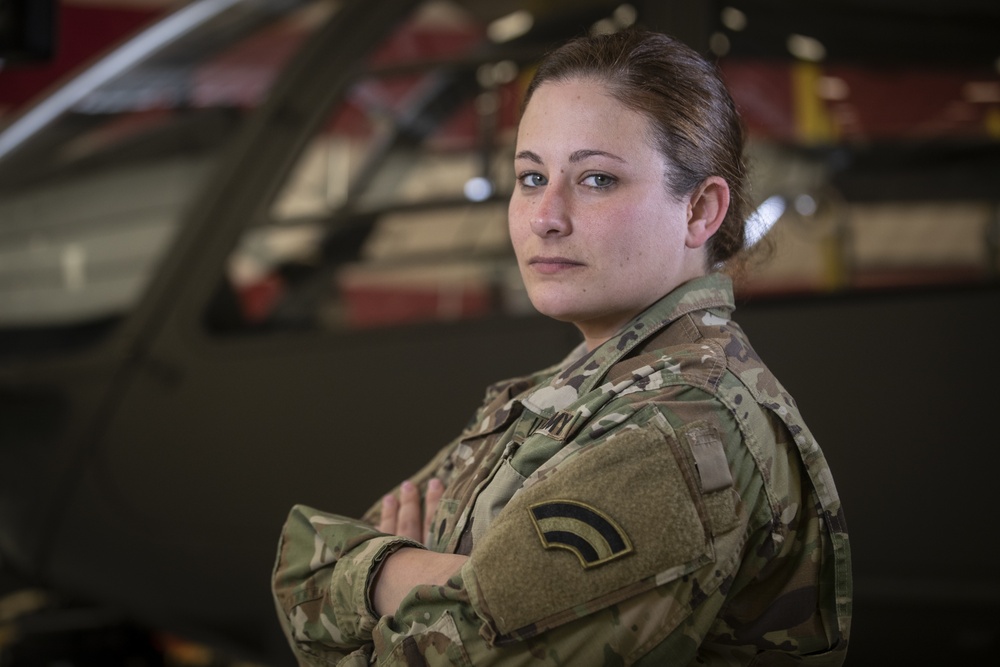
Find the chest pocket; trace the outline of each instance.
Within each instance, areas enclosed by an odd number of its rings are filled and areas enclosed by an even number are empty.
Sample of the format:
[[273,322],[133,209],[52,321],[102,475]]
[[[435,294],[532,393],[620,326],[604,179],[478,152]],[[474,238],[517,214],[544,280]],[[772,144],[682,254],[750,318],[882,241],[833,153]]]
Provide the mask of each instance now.
[[471,532],[473,545],[479,543],[495,518],[508,503],[522,486],[526,478],[517,472],[511,464],[509,458],[504,458],[490,483],[482,490],[475,503],[466,530]]
[[[498,515],[522,488],[528,476],[549,460],[564,444],[547,438],[529,438],[521,444],[515,444],[520,440],[521,434],[515,434],[515,442],[508,444],[503,456],[492,477],[476,498],[470,516],[469,522],[465,525],[458,552],[467,554],[471,552],[474,545],[479,543]],[[529,430],[525,424],[525,430]]]

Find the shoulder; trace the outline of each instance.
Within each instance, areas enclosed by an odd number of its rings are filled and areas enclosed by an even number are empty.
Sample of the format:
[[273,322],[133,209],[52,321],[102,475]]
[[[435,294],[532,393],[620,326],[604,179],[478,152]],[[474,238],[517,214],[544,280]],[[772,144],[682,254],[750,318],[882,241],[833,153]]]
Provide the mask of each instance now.
[[620,424],[636,423],[644,408],[651,405],[677,436],[679,449],[690,461],[694,476],[703,475],[709,468],[705,458],[709,452],[720,452],[734,480],[734,487],[745,501],[753,500],[749,510],[757,526],[784,512],[791,503],[788,498],[800,494],[800,463],[794,440],[796,433],[808,434],[792,399],[754,351],[742,329],[729,317],[727,309],[704,309],[683,314],[645,341],[635,353],[614,366],[601,390],[617,394],[591,420],[589,427],[596,437],[603,434],[614,419]]
[[633,352],[616,363],[608,373],[605,389],[633,381],[639,383],[639,388],[649,387],[651,382],[644,377],[658,376],[656,386],[664,386],[681,383],[700,388],[715,394],[727,373],[739,378],[741,373],[749,368],[764,369],[764,364],[752,347],[741,327],[730,318],[728,308],[694,310],[682,314],[637,346]]

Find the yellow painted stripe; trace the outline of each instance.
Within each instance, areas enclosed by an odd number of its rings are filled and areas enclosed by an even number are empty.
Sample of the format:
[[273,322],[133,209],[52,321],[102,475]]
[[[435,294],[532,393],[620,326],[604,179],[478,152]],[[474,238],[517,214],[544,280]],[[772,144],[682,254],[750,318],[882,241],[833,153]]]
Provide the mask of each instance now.
[[991,106],[987,111],[984,118],[987,134],[994,139],[1000,139],[1000,107],[996,106]]
[[791,74],[793,109],[796,125],[796,134],[801,141],[808,144],[817,144],[830,143],[837,138],[836,128],[823,100],[818,93],[818,85],[823,73],[818,64],[803,62],[799,62],[792,65]]

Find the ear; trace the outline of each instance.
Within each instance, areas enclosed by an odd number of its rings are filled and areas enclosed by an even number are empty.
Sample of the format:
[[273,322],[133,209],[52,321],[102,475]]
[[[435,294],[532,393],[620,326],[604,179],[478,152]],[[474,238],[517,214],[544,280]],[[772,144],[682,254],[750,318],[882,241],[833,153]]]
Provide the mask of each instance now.
[[730,192],[728,184],[724,179],[718,176],[710,176],[691,194],[688,205],[688,222],[686,240],[686,247],[694,249],[704,246],[720,227],[727,213],[730,201]]

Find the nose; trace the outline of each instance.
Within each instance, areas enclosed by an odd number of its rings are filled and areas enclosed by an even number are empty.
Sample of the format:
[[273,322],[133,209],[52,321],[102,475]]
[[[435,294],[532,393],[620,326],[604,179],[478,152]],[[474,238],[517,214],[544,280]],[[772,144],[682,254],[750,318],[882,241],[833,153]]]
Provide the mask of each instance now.
[[531,229],[537,235],[542,237],[561,236],[569,234],[572,230],[567,199],[561,187],[551,181],[543,190],[536,201],[536,205],[531,216]]

